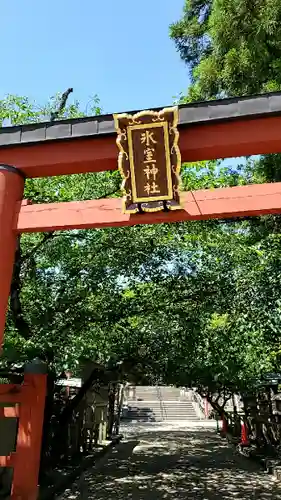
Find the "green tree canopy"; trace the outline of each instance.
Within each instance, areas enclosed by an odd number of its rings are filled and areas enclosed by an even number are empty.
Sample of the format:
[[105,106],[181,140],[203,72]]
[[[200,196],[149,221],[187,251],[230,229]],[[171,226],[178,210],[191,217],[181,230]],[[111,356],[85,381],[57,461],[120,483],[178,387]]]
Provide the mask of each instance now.
[[220,97],[260,93],[281,89],[281,3],[277,0],[185,0],[183,15],[181,19],[170,27],[170,33],[183,60],[189,65],[192,83],[188,91],[188,99],[195,100],[211,99]]

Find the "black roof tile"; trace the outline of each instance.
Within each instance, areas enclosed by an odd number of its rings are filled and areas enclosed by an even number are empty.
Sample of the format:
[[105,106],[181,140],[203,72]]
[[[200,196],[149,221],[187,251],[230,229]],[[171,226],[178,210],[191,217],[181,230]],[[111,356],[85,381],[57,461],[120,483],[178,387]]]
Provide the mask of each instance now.
[[[202,102],[191,103],[179,106],[179,128],[197,124],[216,122],[221,122],[238,119],[243,119],[281,114],[281,92],[276,92],[255,96],[238,97]],[[0,147],[8,147],[12,145],[29,144],[46,141],[71,139],[103,135],[111,135],[115,134],[114,121],[111,114],[97,116],[63,120],[52,122],[0,128]],[[156,111],[162,108],[155,108]]]

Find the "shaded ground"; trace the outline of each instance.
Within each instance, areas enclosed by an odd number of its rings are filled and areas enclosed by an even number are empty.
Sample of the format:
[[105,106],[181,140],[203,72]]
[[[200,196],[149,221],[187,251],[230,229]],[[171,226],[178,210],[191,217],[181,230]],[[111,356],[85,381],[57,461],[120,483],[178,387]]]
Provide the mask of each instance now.
[[275,482],[273,478],[262,471],[256,464],[234,453],[233,448],[228,446],[221,438],[217,436],[214,429],[202,426],[198,422],[197,425],[178,429],[174,426],[157,427],[139,426],[127,430],[126,440],[110,453],[98,467],[87,470],[72,488],[59,497],[60,500],[80,500],[93,499],[97,500],[114,499],[151,500],[156,499],[229,500],[237,498],[239,500],[281,500],[281,484]]

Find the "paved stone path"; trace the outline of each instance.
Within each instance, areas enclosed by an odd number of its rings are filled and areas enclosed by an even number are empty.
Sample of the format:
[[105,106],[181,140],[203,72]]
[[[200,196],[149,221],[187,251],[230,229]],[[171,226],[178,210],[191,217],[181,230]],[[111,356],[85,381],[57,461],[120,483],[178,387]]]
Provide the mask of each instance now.
[[125,433],[125,440],[115,449],[110,452],[97,467],[86,471],[72,488],[59,497],[60,500],[85,500],[89,499],[102,500],[155,500],[159,499],[172,500],[188,499],[195,500],[253,500],[281,500],[281,484],[265,473],[254,463],[234,453],[232,448],[216,434],[214,429],[200,423],[193,426],[189,423],[185,428],[181,422],[181,427],[174,426],[126,428]]

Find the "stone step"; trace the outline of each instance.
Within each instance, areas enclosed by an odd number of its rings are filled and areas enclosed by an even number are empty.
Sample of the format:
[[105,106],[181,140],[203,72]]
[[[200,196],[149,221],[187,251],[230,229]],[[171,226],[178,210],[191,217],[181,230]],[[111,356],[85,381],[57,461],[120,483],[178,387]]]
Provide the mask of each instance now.
[[160,400],[162,401],[156,400],[149,400],[145,399],[147,400],[132,401],[128,400],[128,403],[137,405],[140,404],[164,404],[162,403],[169,404],[173,404],[177,406],[182,405],[188,405],[192,406],[193,404],[193,402],[184,400],[183,401],[175,400]]
[[149,400],[142,400],[140,401],[128,401],[128,405],[133,406],[158,405],[165,404],[167,404],[166,405],[178,407],[183,406],[188,406],[193,407],[193,402],[187,401],[179,401],[165,400],[161,401]]
[[175,401],[162,401],[161,403],[158,401],[138,401],[128,405],[128,408],[123,410],[122,420],[150,421],[183,420],[196,421],[200,420],[192,402],[190,401],[183,402]]
[[159,420],[185,420],[200,421],[200,419],[195,415],[153,415],[155,414],[147,415],[130,414],[122,416],[122,420],[139,420],[139,419],[143,420],[143,419],[148,421]]
[[185,396],[180,389],[168,386],[136,386],[135,389],[131,388],[126,398],[129,409],[123,412],[123,419],[143,421],[147,421],[152,420],[156,421],[171,420],[192,420],[196,421],[200,420],[200,412],[198,404],[195,408],[196,404]]

